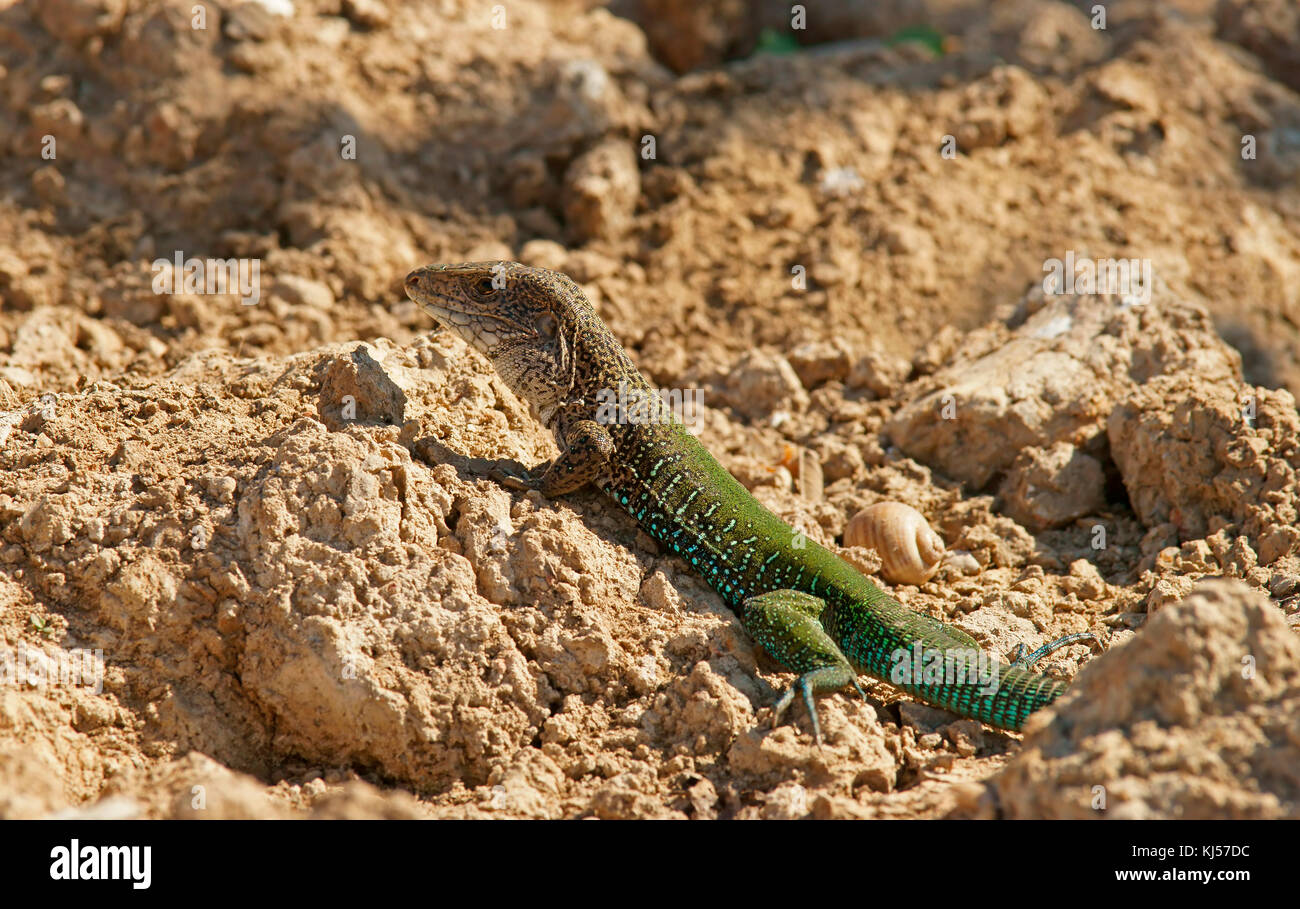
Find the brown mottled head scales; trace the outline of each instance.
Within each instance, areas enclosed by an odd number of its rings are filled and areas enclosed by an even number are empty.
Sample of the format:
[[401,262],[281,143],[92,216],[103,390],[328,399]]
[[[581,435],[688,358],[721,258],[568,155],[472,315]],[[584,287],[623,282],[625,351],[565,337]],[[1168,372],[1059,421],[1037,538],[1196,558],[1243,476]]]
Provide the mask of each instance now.
[[490,360],[508,386],[535,407],[543,423],[549,425],[559,408],[593,403],[595,389],[617,384],[618,373],[639,377],[621,346],[599,319],[579,286],[566,275],[505,260],[430,266],[414,269],[405,279],[406,294],[436,320],[453,331]]

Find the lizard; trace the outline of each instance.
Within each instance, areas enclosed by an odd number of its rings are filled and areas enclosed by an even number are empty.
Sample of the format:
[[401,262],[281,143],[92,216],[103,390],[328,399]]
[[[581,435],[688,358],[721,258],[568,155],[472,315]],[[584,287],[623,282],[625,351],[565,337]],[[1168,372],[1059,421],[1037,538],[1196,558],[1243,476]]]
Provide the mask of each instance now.
[[[1019,731],[1028,715],[1060,698],[1068,684],[1030,670],[1037,660],[1069,644],[1097,638],[1088,632],[1061,637],[1028,655],[1021,644],[1007,663],[986,656],[975,639],[958,628],[902,606],[842,558],[797,531],[765,507],[709,453],[645,379],[575,281],[559,272],[505,261],[423,266],[407,274],[403,289],[414,303],[488,359],[505,384],[529,405],[532,415],[555,435],[559,457],[522,473],[493,468],[488,475],[514,491],[535,490],[552,499],[593,484],[629,514],[650,536],[690,564],[738,616],[749,635],[797,677],[774,704],[773,727],[779,725],[797,694],[803,697],[817,745],[823,741],[814,696],[854,687],[865,698],[859,673],[889,682],[924,702],[1004,730]],[[618,395],[641,403],[639,411],[609,406]]]

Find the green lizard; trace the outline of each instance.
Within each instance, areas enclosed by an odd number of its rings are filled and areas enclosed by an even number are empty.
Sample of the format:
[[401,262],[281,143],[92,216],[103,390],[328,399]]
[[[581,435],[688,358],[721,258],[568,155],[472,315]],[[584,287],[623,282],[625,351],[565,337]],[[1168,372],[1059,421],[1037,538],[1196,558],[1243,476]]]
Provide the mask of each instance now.
[[[841,558],[796,531],[764,507],[690,434],[637,369],[575,282],[561,274],[508,261],[428,266],[411,271],[404,282],[407,296],[489,359],[507,385],[529,403],[539,421],[554,432],[561,455],[521,477],[495,470],[493,477],[513,489],[537,489],[548,498],[563,495],[590,483],[599,487],[656,539],[690,563],[741,618],[745,628],[774,658],[800,675],[775,704],[774,725],[779,723],[798,692],[811,715],[815,741],[822,740],[813,694],[857,687],[859,671],[889,682],[929,703],[1007,730],[1019,730],[1028,714],[1060,697],[1066,684],[1028,671],[1031,665],[1060,646],[1095,637],[1091,634],[1069,635],[1025,657],[1023,645],[1010,665],[985,657],[974,639],[958,629],[901,606]],[[619,396],[642,402],[641,412],[620,413],[606,403]]]

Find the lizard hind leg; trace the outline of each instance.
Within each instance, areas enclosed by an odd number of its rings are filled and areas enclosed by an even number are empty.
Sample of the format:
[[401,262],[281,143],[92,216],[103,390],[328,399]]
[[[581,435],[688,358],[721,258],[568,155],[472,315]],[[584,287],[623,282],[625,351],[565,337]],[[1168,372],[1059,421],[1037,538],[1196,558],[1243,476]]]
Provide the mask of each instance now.
[[857,672],[822,625],[821,618],[827,604],[820,598],[794,590],[777,590],[746,599],[743,604],[742,621],[748,633],[782,664],[801,675],[784,693],[775,705],[773,725],[779,725],[797,693],[801,695],[810,716],[815,740],[820,747],[822,741],[814,694],[836,691],[852,685],[866,698],[857,680]]

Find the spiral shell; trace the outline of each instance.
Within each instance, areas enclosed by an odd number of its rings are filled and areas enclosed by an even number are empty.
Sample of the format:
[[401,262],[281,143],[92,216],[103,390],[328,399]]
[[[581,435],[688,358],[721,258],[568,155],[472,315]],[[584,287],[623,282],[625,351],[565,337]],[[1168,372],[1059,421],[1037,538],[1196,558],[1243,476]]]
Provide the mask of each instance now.
[[861,546],[875,550],[881,557],[883,575],[888,581],[918,585],[922,584],[935,574],[945,553],[945,545],[941,537],[930,528],[923,515],[914,508],[899,502],[881,502],[862,510],[849,521],[843,536],[844,546]]

